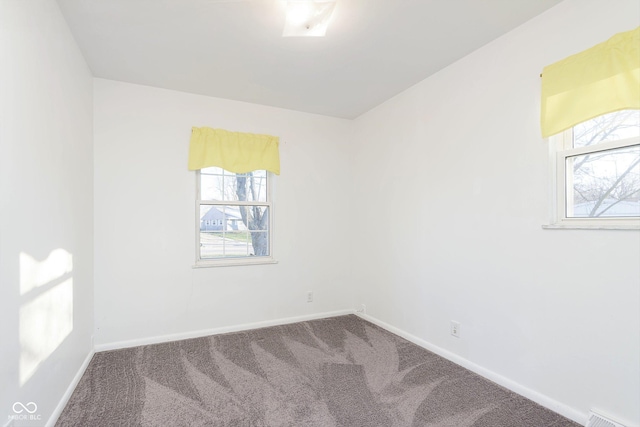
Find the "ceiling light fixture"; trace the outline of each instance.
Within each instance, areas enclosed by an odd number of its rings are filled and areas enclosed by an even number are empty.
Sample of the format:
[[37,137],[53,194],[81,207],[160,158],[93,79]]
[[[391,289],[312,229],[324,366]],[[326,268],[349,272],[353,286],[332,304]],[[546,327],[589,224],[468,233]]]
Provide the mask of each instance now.
[[286,6],[286,20],[283,32],[283,37],[320,37],[325,36],[327,28],[335,6],[336,1],[292,0],[288,0]]

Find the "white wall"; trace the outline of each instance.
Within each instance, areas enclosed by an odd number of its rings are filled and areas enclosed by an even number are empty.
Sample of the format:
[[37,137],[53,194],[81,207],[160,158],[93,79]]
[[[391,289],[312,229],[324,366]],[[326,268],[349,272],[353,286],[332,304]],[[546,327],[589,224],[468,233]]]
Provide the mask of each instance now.
[[42,0],[2,0],[0,4],[0,298],[2,305],[0,321],[0,423],[5,424],[15,402],[34,402],[42,422],[48,419],[92,349],[91,336],[93,332],[93,245],[92,118],[92,76],[71,35],[55,1]]
[[[350,250],[351,189],[349,121],[267,107],[105,80],[96,79],[94,87],[95,125],[95,290],[96,344],[106,345],[121,342],[327,312],[353,307]],[[192,126],[206,126],[244,132],[272,134],[280,137],[282,174],[275,179],[274,252],[279,264],[192,269],[195,258],[195,173],[187,170],[188,145]],[[307,290],[315,291],[315,302],[306,303]]]
[[[640,25],[640,3],[634,0],[567,0],[360,117],[356,122],[355,202],[367,251],[356,251],[356,280],[370,315],[560,403],[559,410],[582,418],[590,408],[599,408],[634,426],[640,425],[640,237],[638,231],[544,230],[540,226],[548,221],[548,144],[539,136],[539,75],[544,66]],[[461,322],[461,339],[448,334],[451,319]],[[373,236],[363,230],[379,229]]]

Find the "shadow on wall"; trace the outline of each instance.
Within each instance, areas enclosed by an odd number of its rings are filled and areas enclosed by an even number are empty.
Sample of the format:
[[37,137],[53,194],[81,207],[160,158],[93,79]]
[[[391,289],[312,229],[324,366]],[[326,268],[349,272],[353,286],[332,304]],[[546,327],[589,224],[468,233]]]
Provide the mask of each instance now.
[[73,255],[63,249],[54,249],[44,261],[38,261],[30,255],[21,251],[19,260],[20,268],[20,294],[19,327],[20,354],[19,367],[19,384],[21,388],[36,373],[42,363],[58,348],[73,329]]

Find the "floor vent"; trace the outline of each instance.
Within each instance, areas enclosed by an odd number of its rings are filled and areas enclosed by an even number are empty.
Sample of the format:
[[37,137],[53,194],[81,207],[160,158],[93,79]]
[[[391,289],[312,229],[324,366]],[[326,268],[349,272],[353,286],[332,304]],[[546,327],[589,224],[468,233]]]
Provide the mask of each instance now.
[[590,412],[588,421],[585,427],[625,427],[623,425],[606,418],[596,413]]

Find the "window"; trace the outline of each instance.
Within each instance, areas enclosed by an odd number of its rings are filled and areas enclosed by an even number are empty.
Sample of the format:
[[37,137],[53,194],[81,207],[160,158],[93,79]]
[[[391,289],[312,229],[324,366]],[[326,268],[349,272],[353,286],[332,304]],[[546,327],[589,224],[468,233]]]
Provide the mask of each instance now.
[[555,222],[550,228],[640,228],[640,110],[624,110],[606,114],[584,122],[550,138],[551,153],[554,166],[553,177],[555,196]]
[[233,173],[218,167],[208,167],[197,171],[197,199],[196,266],[204,266],[273,263],[271,237],[272,227],[271,174],[264,170],[259,170],[246,173]]

